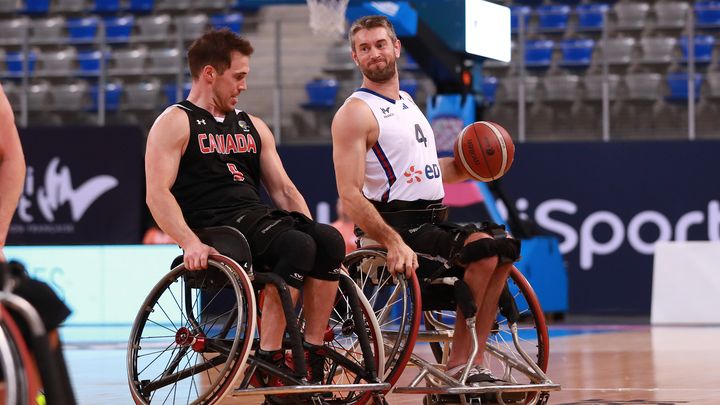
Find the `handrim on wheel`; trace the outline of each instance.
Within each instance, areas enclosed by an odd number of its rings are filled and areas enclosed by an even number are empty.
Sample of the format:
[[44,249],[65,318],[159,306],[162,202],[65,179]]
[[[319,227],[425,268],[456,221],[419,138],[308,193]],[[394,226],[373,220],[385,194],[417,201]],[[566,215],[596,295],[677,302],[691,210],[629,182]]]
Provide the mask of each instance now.
[[382,333],[385,346],[385,364],[383,381],[388,382],[392,385],[398,380],[408,362],[413,350],[420,322],[420,310],[421,306],[419,288],[416,277],[409,279],[393,276],[385,266],[386,256],[385,250],[378,248],[363,248],[349,254],[343,262],[350,276],[360,288],[374,310]]
[[214,255],[210,257],[207,270],[189,271],[182,264],[172,269],[154,288],[143,304],[136,318],[130,336],[127,361],[129,384],[133,398],[137,404],[161,403],[214,404],[221,400],[234,386],[235,381],[242,376],[255,333],[255,298],[248,276],[236,262],[226,257]]

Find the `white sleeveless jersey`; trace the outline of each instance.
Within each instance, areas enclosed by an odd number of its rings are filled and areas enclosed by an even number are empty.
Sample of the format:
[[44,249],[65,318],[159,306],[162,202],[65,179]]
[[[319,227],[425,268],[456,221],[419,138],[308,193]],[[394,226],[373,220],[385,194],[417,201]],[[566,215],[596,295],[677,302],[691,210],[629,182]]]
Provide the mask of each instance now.
[[439,200],[445,197],[433,130],[427,119],[408,94],[400,91],[400,100],[393,100],[368,89],[360,88],[348,97],[362,100],[371,108],[379,127],[379,134],[377,142],[367,153],[365,158],[366,170],[363,192],[366,198],[373,201],[386,202],[397,200],[410,201],[421,200]]

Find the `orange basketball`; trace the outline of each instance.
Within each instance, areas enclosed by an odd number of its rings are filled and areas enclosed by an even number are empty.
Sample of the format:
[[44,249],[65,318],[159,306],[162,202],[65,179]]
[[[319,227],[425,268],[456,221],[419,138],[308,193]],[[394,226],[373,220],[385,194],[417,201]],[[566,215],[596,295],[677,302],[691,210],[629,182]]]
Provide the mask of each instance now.
[[513,162],[515,148],[511,138],[506,129],[496,123],[487,121],[479,121],[466,126],[458,136],[454,146],[454,156],[455,164],[476,180],[486,182],[499,179],[509,170]]

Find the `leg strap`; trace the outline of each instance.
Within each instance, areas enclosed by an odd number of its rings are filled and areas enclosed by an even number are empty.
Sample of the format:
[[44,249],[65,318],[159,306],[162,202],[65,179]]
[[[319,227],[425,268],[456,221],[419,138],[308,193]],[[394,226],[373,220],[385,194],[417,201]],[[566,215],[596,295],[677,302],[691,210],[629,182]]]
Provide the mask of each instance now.
[[489,257],[498,256],[501,263],[512,263],[518,261],[520,257],[520,241],[516,239],[506,238],[500,238],[496,239],[488,238],[484,238],[466,244],[458,253],[457,257],[457,261],[462,264],[466,264]]
[[495,239],[495,246],[497,254],[498,254],[500,263],[512,263],[517,262],[520,258],[521,247],[521,243],[519,239],[508,238],[506,237],[504,238]]

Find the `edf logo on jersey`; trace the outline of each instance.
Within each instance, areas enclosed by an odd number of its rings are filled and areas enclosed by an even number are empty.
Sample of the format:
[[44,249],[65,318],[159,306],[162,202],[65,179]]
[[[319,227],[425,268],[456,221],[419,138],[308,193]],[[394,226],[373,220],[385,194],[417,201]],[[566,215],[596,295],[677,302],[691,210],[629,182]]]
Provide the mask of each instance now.
[[406,182],[409,184],[422,181],[422,177],[423,173],[428,180],[436,179],[441,178],[441,172],[439,166],[436,164],[429,164],[425,165],[424,170],[416,169],[415,165],[413,164],[403,173],[406,178]]

